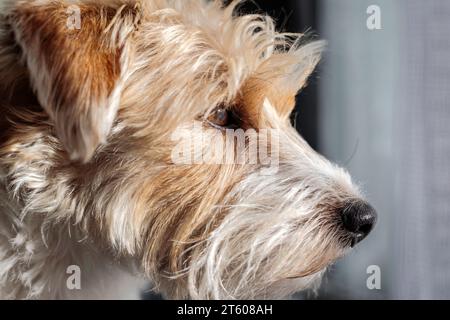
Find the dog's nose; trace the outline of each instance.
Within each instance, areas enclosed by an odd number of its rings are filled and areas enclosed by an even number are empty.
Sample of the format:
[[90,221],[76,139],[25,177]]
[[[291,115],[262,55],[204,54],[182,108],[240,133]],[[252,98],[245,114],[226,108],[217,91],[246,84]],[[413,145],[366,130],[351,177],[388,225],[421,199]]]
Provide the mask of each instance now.
[[376,222],[377,218],[377,214],[374,208],[369,204],[363,201],[358,201],[349,203],[343,208],[341,216],[344,228],[351,233],[352,237],[352,247],[364,239],[370,232],[373,228]]

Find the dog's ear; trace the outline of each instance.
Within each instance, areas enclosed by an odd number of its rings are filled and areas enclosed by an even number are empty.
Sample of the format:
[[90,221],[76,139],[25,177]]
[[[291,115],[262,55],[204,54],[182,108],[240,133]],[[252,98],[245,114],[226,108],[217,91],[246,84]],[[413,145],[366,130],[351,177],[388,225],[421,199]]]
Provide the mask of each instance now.
[[296,94],[301,89],[306,85],[307,80],[314,70],[319,62],[326,43],[325,41],[314,41],[307,44],[291,50],[288,54],[291,56],[291,63],[284,68],[284,76],[281,80],[285,80],[284,86]]
[[300,90],[305,86],[309,77],[314,70],[321,58],[321,55],[326,43],[325,41],[314,41],[302,46],[294,46],[290,51],[285,53],[275,54],[265,61],[260,70],[261,78],[268,79],[269,88],[264,89],[268,96],[269,100],[275,103],[280,115],[288,117],[295,105],[295,97]]
[[126,35],[133,23],[133,12],[122,7],[118,8],[103,7],[95,4],[71,6],[62,1],[38,0],[40,1],[19,1],[8,14],[8,19],[14,31],[16,40],[22,50],[24,61],[27,65],[30,81],[40,103],[54,123],[57,135],[72,159],[87,162],[92,156],[96,148],[105,141],[114,121],[117,112],[126,65],[125,50],[127,46]]

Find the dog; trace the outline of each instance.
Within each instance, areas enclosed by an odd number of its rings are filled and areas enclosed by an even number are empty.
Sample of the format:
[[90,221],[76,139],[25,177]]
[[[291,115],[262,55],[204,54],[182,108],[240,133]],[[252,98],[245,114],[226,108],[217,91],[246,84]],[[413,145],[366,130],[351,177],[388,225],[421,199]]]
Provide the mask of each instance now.
[[[138,298],[139,289],[148,281],[154,290],[169,299],[282,299],[302,290],[317,288],[327,267],[348,252],[372,230],[377,214],[347,172],[314,151],[295,130],[289,121],[297,93],[304,87],[320,59],[325,42],[302,35],[278,32],[272,19],[264,14],[239,14],[240,1],[164,0],[71,1],[67,0],[1,0],[0,21],[0,256],[0,298],[12,299]],[[218,144],[223,152],[216,160],[232,154],[229,161],[197,161]],[[253,147],[263,141],[270,161],[264,161],[250,144],[254,136]],[[234,143],[222,143],[234,132],[231,140],[238,141],[238,131],[245,134],[240,149]],[[179,159],[180,147],[193,157]]]

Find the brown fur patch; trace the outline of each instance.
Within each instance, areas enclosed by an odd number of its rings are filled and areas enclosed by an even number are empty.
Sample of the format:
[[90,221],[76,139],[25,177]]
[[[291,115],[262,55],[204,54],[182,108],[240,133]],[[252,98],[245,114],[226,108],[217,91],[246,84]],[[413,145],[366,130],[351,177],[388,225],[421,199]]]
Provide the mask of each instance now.
[[[16,31],[16,36],[21,46],[30,68],[30,78],[41,104],[55,123],[58,135],[73,159],[88,161],[96,147],[106,139],[116,111],[115,102],[110,99],[122,71],[120,61],[122,47],[114,46],[106,31],[118,11],[117,9],[99,5],[80,5],[81,27],[72,30],[67,26],[68,16],[67,10],[68,5],[59,0],[45,5],[23,3],[10,14],[9,18]],[[120,12],[126,15],[133,14],[129,8]],[[35,66],[34,59],[39,59],[40,63]]]
[[269,79],[266,79],[256,76],[250,78],[244,83],[239,100],[239,104],[245,106],[246,113],[254,128],[263,128],[267,126],[263,117],[262,108],[265,99],[268,99],[273,105],[282,118],[287,118],[295,106],[295,94],[290,93],[285,91],[275,83]]

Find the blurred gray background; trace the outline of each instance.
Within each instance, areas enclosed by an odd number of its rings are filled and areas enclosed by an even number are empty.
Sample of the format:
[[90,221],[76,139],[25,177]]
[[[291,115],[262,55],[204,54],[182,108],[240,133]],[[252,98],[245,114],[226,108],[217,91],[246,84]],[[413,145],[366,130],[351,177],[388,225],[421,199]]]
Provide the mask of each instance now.
[[[318,98],[319,118],[319,150],[332,159],[346,165],[379,212],[379,223],[374,233],[349,256],[336,265],[322,288],[322,295],[326,297],[353,298],[436,299],[450,299],[450,289],[450,166],[450,1],[440,0],[421,1],[417,0],[375,1],[357,0],[321,0],[320,35],[330,42],[321,72]],[[381,290],[367,290],[367,265],[379,265],[381,270]],[[377,4],[381,10],[381,30],[369,30],[366,25],[368,5]]]

